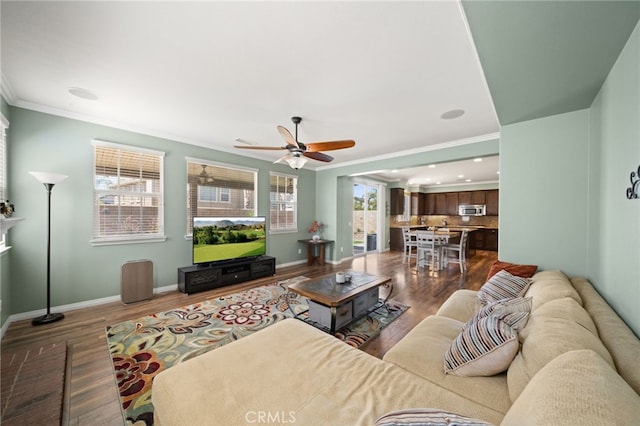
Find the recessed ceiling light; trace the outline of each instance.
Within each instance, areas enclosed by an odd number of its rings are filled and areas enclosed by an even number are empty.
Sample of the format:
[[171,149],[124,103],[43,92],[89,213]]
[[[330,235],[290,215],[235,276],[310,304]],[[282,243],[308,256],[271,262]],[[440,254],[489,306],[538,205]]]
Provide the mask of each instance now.
[[398,171],[399,170],[395,169],[390,172],[394,173],[398,173]]
[[484,160],[481,158],[476,158],[472,160],[475,162],[481,162]]
[[443,119],[454,119],[464,115],[465,111],[460,109],[455,109],[446,112],[441,115],[442,120]]
[[89,90],[87,89],[76,87],[69,87],[68,92],[72,95],[82,99],[95,101],[99,99],[97,95]]
[[430,168],[434,168],[437,166],[435,164],[431,164],[427,166]]
[[464,180],[467,182],[471,182],[473,180],[469,179]]
[[435,183],[439,185],[442,183],[439,181],[437,182]]
[[500,171],[497,171],[496,174],[500,174]]
[[460,179],[465,177],[463,176],[465,175],[461,174],[457,176],[459,177],[457,178],[461,178]]

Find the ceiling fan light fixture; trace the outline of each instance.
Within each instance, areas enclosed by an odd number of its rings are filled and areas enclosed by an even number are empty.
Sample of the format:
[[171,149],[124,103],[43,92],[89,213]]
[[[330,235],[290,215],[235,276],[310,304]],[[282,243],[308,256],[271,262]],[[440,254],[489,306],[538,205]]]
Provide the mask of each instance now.
[[286,159],[286,161],[290,167],[297,170],[298,169],[302,168],[305,164],[307,160],[303,157],[299,155],[293,155]]
[[203,164],[202,166],[201,164],[202,170],[198,176],[199,176],[198,180],[201,185],[205,185],[213,183],[214,181],[213,177],[211,177],[206,171],[206,167],[208,166]]

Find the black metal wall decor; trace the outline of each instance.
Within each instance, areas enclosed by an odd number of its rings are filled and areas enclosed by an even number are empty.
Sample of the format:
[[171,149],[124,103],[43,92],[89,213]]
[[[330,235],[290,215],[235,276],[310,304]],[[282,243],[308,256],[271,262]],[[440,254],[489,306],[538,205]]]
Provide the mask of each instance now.
[[636,199],[640,198],[640,166],[638,166],[637,172],[631,172],[630,175],[631,187],[627,188],[626,194],[628,199]]

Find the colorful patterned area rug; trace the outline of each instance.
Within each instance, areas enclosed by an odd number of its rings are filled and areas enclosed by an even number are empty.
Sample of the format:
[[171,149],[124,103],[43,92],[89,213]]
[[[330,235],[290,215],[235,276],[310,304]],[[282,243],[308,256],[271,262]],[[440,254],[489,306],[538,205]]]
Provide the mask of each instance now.
[[[308,306],[308,299],[288,291],[287,285],[308,279],[303,276],[260,287],[128,321],[107,327],[106,333],[125,422],[130,425],[153,425],[153,407],[151,399],[152,378],[165,369],[260,330],[295,314],[304,317]],[[380,307],[361,319],[337,331],[333,336],[357,348],[376,335],[385,327],[403,313],[409,307],[393,301],[386,301],[387,308]]]

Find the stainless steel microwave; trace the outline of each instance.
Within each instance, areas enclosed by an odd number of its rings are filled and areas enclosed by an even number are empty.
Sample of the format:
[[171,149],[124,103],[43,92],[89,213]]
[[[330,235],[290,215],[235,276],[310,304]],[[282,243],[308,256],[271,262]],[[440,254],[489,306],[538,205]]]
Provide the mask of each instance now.
[[486,205],[459,205],[459,216],[482,216],[486,215]]

